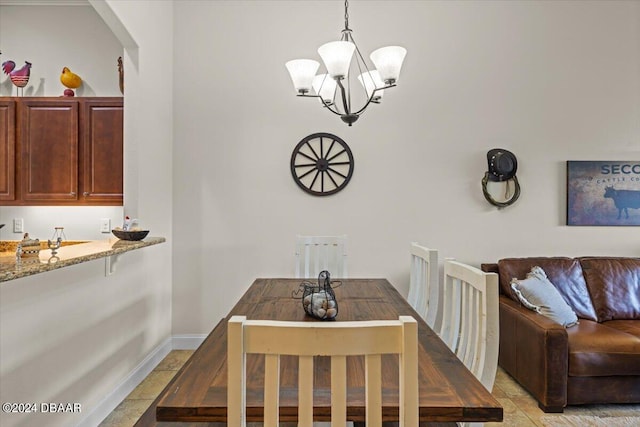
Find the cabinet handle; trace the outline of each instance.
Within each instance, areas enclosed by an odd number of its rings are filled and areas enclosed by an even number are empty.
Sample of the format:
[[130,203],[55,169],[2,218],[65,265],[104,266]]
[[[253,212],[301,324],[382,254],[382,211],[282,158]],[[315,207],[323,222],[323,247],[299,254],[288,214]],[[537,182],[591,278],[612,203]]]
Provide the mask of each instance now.
[[74,192],[70,192],[71,197],[72,196],[75,196],[77,194]]
[[84,192],[83,195],[85,197],[89,196],[90,193],[88,192]]

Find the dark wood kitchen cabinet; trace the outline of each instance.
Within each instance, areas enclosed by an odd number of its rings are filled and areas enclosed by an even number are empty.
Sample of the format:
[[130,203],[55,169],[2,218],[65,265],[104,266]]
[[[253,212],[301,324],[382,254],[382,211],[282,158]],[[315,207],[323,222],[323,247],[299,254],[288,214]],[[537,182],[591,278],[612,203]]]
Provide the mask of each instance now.
[[25,99],[17,101],[18,109],[18,136],[19,158],[18,165],[21,200],[28,204],[40,202],[47,204],[54,203],[74,202],[78,200],[78,152],[79,106],[77,100],[46,99]]
[[87,202],[94,203],[122,205],[123,199],[123,105],[121,97],[110,99],[88,99],[84,102],[81,117],[81,158],[80,162],[82,174],[80,178],[81,192],[81,198]]
[[23,98],[11,98],[15,104],[16,153],[15,166],[15,196],[13,201],[7,201],[7,205],[123,205],[123,98]]
[[15,200],[15,162],[16,156],[15,117],[15,102],[13,101],[0,99],[0,199],[3,203]]

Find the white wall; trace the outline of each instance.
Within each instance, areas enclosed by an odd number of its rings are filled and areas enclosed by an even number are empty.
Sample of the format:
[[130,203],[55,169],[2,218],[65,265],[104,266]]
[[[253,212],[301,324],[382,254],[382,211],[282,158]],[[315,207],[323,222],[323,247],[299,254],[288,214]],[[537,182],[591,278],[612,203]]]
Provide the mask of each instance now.
[[[371,106],[351,129],[312,100],[296,98],[284,62],[301,56],[319,59],[315,49],[321,44],[338,38],[343,24],[343,2],[237,1],[183,1],[175,8],[174,97],[174,204],[173,333],[206,333],[224,315],[256,277],[292,276],[295,234],[348,234],[349,274],[353,277],[386,277],[404,293],[408,286],[408,244],[413,240],[440,250],[441,257],[452,257],[476,265],[509,256],[558,255],[640,255],[638,227],[565,227],[565,160],[639,160],[640,147],[640,2],[350,1],[350,25],[365,57],[378,46],[404,44],[408,53],[398,87],[387,92],[381,106]],[[345,190],[333,196],[318,199],[301,191],[292,180],[288,165],[293,147],[301,138],[318,131],[335,133],[349,144],[355,156],[355,174]],[[480,181],[486,168],[486,152],[495,146],[509,149],[518,156],[522,195],[515,205],[499,211],[483,200]]]
[[[118,258],[115,275],[104,277],[105,261],[101,259],[7,282],[0,284],[0,401],[5,402],[35,402],[40,410],[40,403],[80,403],[81,413],[0,413],[0,424],[4,427],[56,426],[67,427],[77,425],[83,419],[92,417],[92,413],[141,362],[168,337],[168,295],[162,284],[146,266],[153,257],[161,257],[166,248],[163,244],[124,254]],[[96,426],[106,414],[98,414],[87,426]]]
[[58,414],[54,416],[0,414],[0,423],[3,427],[41,425],[53,426],[96,425],[126,396],[126,388],[135,384],[126,381],[155,352],[166,347],[171,335],[171,240],[172,172],[171,157],[172,135],[172,74],[173,2],[92,0],[92,4],[118,37],[124,52],[126,85],[124,142],[125,146],[125,213],[144,221],[153,235],[167,237],[167,243],[122,255],[112,276],[104,277],[104,260],[99,260],[0,284],[0,401],[78,402],[82,404],[82,414]]
[[[122,45],[90,5],[87,3],[83,6],[0,6],[0,63],[12,59],[16,64],[16,68],[22,67],[26,61],[32,63],[31,73],[28,85],[24,89],[24,96],[61,96],[65,88],[59,80],[63,67],[67,67],[83,79],[83,84],[76,90],[76,96],[122,96],[119,90],[118,79],[117,58],[122,55]],[[16,88],[11,82],[8,76],[0,71],[0,96],[16,96]]]
[[[122,96],[118,84],[117,57],[124,55],[122,44],[91,6],[87,3],[83,6],[14,6],[0,5],[0,63],[12,59],[20,68],[27,60],[33,64],[28,85],[24,89],[24,96],[60,96],[65,88],[59,80],[62,67],[67,66],[83,78],[83,85],[76,90],[76,96]],[[65,233],[68,239],[80,240],[89,239],[102,239],[110,236],[99,233],[100,218],[110,218],[114,227],[122,223],[123,207],[14,207],[0,206],[0,223],[7,224],[0,232],[0,240],[17,240],[22,238],[22,233],[14,233],[11,225],[13,218],[24,218],[25,230],[34,238],[46,239],[52,237],[54,226],[65,226]],[[0,71],[0,96],[16,96],[16,90],[8,76]]]
[[13,218],[23,219],[24,231],[29,233],[30,237],[45,240],[51,238],[54,233],[54,227],[63,226],[66,240],[98,240],[113,237],[111,233],[101,233],[99,227],[101,218],[110,219],[111,227],[122,226],[123,218],[122,214],[123,210],[122,206],[99,206],[77,207],[53,206],[31,206],[27,207],[11,206],[0,207],[0,224],[6,224],[4,228],[0,229],[0,240],[21,240],[24,233],[13,233]]

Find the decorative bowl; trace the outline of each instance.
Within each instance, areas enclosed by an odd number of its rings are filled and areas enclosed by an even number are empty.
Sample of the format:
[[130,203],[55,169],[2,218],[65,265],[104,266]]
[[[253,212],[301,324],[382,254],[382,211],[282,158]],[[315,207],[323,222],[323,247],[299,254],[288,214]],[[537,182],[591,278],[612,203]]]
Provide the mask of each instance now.
[[122,230],[112,229],[112,233],[117,237],[122,240],[134,241],[138,241],[144,239],[148,234],[150,230],[132,231],[126,231]]

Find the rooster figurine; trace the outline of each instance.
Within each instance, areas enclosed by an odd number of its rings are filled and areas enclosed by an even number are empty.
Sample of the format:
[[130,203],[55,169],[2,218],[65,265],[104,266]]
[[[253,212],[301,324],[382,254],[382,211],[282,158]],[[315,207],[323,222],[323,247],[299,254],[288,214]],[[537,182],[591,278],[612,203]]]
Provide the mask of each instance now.
[[82,79],[76,74],[71,71],[68,67],[64,67],[60,76],[60,80],[63,85],[68,88],[64,92],[64,96],[75,96],[73,89],[79,88],[82,84]]
[[28,83],[30,75],[30,71],[32,64],[26,60],[24,65],[21,69],[15,70],[16,65],[14,61],[9,60],[2,63],[2,68],[5,74],[9,75],[10,80],[17,88],[17,92],[20,92],[22,94],[24,88]]

